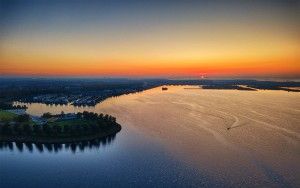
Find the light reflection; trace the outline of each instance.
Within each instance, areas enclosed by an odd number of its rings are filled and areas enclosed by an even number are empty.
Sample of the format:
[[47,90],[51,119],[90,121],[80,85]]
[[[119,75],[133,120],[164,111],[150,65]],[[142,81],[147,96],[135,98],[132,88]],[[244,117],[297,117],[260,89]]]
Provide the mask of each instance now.
[[0,151],[4,150],[8,150],[12,152],[17,151],[21,153],[25,150],[29,151],[31,153],[37,152],[40,153],[45,153],[43,152],[52,153],[57,153],[63,151],[71,151],[74,155],[77,151],[84,152],[88,150],[97,150],[112,144],[116,138],[116,134],[113,134],[113,135],[102,138],[92,140],[76,142],[66,143],[44,143],[22,142],[7,142],[1,141],[0,144]]

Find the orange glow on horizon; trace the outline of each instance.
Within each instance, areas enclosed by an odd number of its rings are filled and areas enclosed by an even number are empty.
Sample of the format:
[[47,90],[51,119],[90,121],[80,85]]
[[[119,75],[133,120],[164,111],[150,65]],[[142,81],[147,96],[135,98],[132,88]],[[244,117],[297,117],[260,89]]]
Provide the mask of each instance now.
[[293,75],[300,75],[300,66],[297,58],[284,58],[279,60],[259,61],[242,60],[222,61],[194,61],[190,62],[186,61],[170,62],[165,61],[143,62],[144,63],[136,62],[113,61],[99,62],[92,62],[86,61],[86,63],[83,62],[55,60],[51,59],[44,63],[37,63],[37,61],[30,61],[33,63],[24,63],[20,68],[17,63],[5,63],[0,66],[1,74],[6,75],[28,76],[32,75],[33,76],[127,76],[131,77],[164,76],[198,76],[202,74],[209,76],[257,76],[282,75],[286,76]]
[[[217,43],[211,47],[197,46],[186,48],[187,44],[182,47],[178,43],[176,48],[171,48],[171,44],[165,45],[166,47],[157,47],[155,50],[155,42],[151,45],[142,43],[128,44],[122,47],[128,50],[115,50],[111,47],[101,48],[94,47],[94,51],[89,48],[82,48],[80,44],[73,47],[52,45],[40,47],[36,46],[31,46],[27,49],[26,44],[15,42],[19,45],[12,45],[15,43],[8,43],[4,48],[0,49],[0,74],[5,75],[28,76],[100,76],[150,77],[186,76],[196,76],[203,74],[210,76],[241,76],[268,76],[272,75],[287,76],[296,76],[300,75],[300,48],[297,41],[287,42],[283,43],[278,41],[275,46],[261,46],[261,42],[254,40],[252,46],[248,46],[242,42],[234,45],[230,44],[216,49]],[[131,47],[130,50],[125,47]],[[123,45],[119,44],[119,48]],[[212,45],[212,43],[206,43]]]

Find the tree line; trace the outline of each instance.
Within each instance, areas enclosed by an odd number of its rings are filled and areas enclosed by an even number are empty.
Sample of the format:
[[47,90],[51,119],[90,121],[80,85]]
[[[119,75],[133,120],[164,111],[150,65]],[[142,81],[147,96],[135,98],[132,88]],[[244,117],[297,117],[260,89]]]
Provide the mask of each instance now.
[[[27,114],[18,116],[19,122],[21,123],[14,123],[14,124],[7,122],[0,126],[0,135],[32,136],[34,135],[43,137],[64,137],[86,135],[90,135],[98,133],[103,132],[110,129],[114,126],[120,126],[116,122],[116,118],[112,116],[108,115],[94,113],[85,111],[85,112],[76,114],[76,118],[71,120],[57,120],[53,122],[48,122],[43,125],[39,125],[35,123],[29,123],[30,119],[26,119],[29,117]],[[57,115],[51,115],[50,113],[46,113],[41,117],[57,117]]]

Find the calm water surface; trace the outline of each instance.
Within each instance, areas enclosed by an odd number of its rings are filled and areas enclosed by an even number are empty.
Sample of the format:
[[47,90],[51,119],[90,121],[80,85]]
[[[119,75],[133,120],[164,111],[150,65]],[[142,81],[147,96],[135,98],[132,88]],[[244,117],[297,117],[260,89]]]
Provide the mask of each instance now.
[[300,183],[300,126],[300,95],[296,93],[277,91],[266,91],[248,92],[250,91],[185,89],[188,85],[187,86],[169,87],[169,91],[161,91],[161,87],[138,93],[108,99],[94,107],[76,107],[69,105],[49,105],[34,103],[28,105],[27,113],[34,115],[41,115],[47,111],[53,114],[85,111],[90,111],[100,113],[107,113],[117,117],[117,121],[122,125],[122,130],[116,136],[92,142],[64,145],[40,145],[8,143],[0,143],[0,187],[125,187],[129,186],[142,187],[265,187],[297,187]]
[[[95,142],[95,143],[52,145],[43,145],[12,143],[1,143],[0,148],[0,187],[6,188],[11,187],[125,187],[129,186],[144,187],[170,186],[187,187],[199,187],[199,185],[207,187],[216,186],[224,186],[226,183],[211,178],[199,169],[194,168],[190,165],[176,159],[159,144],[148,137],[144,134],[122,124],[122,130],[116,136]],[[99,104],[95,107],[76,107],[69,105],[54,105],[36,104],[28,104],[27,114],[36,115],[40,115],[46,112],[57,113],[64,111],[65,113],[82,111],[86,110],[100,112],[101,104]],[[121,97],[116,100],[122,100]]]
[[116,137],[109,142],[82,147],[78,146],[70,146],[62,145],[55,149],[54,146],[38,146],[34,145],[30,146],[23,144],[18,146],[14,143],[9,147],[2,146],[0,150],[0,187],[100,187],[122,187],[127,185],[140,187],[169,186],[176,184],[180,186],[217,185],[217,182],[211,180],[200,171],[192,168],[176,160],[156,144],[144,139],[142,136],[124,129]]

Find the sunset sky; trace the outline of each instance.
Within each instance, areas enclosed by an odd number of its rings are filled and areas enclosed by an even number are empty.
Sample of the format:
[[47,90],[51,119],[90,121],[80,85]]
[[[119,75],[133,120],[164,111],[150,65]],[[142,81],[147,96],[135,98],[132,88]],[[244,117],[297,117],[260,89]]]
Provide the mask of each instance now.
[[243,1],[208,0],[204,1],[129,0],[77,1],[54,0],[50,1],[40,0],[35,1],[29,0],[0,0],[0,75],[35,76],[85,76],[148,77],[184,77],[204,75],[208,77],[299,77],[300,73],[300,1],[255,0]]

